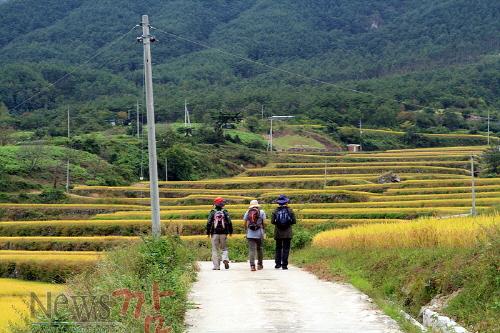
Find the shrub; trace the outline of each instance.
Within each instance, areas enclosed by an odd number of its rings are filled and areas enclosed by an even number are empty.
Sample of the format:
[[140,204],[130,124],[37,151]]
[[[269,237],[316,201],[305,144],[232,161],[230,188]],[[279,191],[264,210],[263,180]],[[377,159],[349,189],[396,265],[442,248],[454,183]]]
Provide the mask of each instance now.
[[[188,306],[187,295],[191,284],[195,276],[195,266],[193,254],[178,238],[171,237],[162,239],[146,238],[137,244],[111,252],[94,268],[88,269],[68,282],[69,295],[111,295],[115,290],[126,289],[135,292],[143,292],[145,299],[139,319],[135,319],[133,315],[129,316],[120,316],[120,310],[124,301],[113,297],[112,301],[108,303],[111,307],[108,314],[110,315],[109,321],[119,323],[108,328],[114,332],[138,332],[144,330],[145,316],[149,315],[158,314],[164,317],[165,321],[164,327],[171,326],[174,333],[184,332],[184,316]],[[48,325],[39,325],[29,328],[29,332],[61,332],[59,320],[70,324],[76,320],[67,308],[67,314],[55,321],[50,321],[41,316],[35,320],[39,322],[44,322]],[[161,298],[160,311],[153,310],[153,287],[156,283],[160,291],[172,291],[173,295]],[[79,326],[68,326],[64,325],[65,332],[83,332]],[[90,325],[84,332],[102,332],[98,326],[94,331]],[[15,332],[28,332],[28,329],[16,328]]]
[[59,203],[63,202],[67,200],[67,196],[66,195],[62,190],[58,189],[52,189],[54,188],[46,190],[39,194],[39,199],[41,203]]

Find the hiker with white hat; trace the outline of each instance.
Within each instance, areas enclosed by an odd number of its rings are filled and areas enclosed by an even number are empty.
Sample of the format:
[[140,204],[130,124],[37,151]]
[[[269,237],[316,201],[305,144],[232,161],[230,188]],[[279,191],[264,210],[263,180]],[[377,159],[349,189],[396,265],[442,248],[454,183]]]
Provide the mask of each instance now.
[[265,223],[266,216],[265,211],[261,209],[260,205],[257,200],[251,200],[249,207],[243,218],[245,223],[246,235],[249,248],[249,259],[251,271],[256,271],[255,258],[257,255],[257,269],[259,270],[263,269],[263,240],[265,236]]

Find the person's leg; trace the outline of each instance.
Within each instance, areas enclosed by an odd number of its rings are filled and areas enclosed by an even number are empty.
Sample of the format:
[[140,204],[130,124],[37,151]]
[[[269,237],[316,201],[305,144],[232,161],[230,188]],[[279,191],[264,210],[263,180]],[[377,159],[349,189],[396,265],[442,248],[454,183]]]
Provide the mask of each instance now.
[[219,252],[218,247],[219,249],[219,235],[215,234],[214,233],[211,237],[212,251],[212,256],[213,268],[215,269],[219,269],[220,267]]
[[287,268],[288,264],[288,260],[291,244],[291,239],[283,239],[283,247],[282,262],[282,266],[285,270]]
[[275,250],[275,268],[280,268],[282,264],[282,241],[284,240],[277,238],[279,239],[275,239],[276,243]]
[[220,235],[220,247],[222,251],[222,260],[226,269],[230,268],[229,267],[229,260],[227,242],[227,235]]
[[256,242],[256,246],[258,262],[258,269],[263,269],[263,240],[261,239],[257,239]]
[[255,267],[255,259],[257,248],[257,246],[256,239],[248,239],[249,253],[249,261],[250,267]]

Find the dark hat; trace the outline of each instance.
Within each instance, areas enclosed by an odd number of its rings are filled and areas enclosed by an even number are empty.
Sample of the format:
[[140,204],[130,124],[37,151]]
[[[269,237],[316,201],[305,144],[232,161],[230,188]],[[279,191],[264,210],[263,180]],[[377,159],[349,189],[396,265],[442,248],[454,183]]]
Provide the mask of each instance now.
[[290,200],[286,196],[281,194],[276,201],[277,204],[282,205],[287,204]]

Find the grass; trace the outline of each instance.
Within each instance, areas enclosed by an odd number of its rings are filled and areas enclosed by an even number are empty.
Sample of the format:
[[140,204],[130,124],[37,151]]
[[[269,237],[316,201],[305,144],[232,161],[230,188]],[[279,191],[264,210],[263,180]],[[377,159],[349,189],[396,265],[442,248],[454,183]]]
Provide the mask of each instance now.
[[[424,215],[444,215],[457,214],[467,212],[470,208],[462,207],[421,207],[413,208],[409,207],[395,208],[367,208],[361,207],[356,209],[350,208],[306,208],[295,211],[300,218],[377,218],[406,218]],[[208,213],[206,210],[187,210],[179,210],[161,211],[161,220],[192,219],[205,219]],[[135,219],[139,220],[150,219],[150,211],[135,211],[133,212],[120,212],[109,214],[100,214],[95,217],[96,220],[131,220]],[[230,214],[235,218],[242,216],[246,211],[246,209],[231,209]],[[479,210],[484,207],[478,207]]]
[[[373,166],[351,166],[349,167],[327,167],[326,170],[327,174],[357,174],[357,175],[365,173],[383,173],[388,171],[392,171],[398,173],[438,173],[452,175],[458,174],[459,175],[466,175],[470,174],[468,170],[453,168],[430,166],[381,166],[377,167]],[[253,169],[246,172],[246,175],[251,176],[266,176],[289,175],[324,174],[326,168],[269,168]]]
[[0,253],[0,277],[13,277],[21,279],[61,283],[65,282],[68,277],[76,274],[89,267],[94,267],[101,254],[98,252],[90,252],[44,251],[22,251],[2,250]]
[[[469,166],[469,161],[419,161],[401,162],[387,161],[385,162],[364,162],[363,166],[387,167],[392,166],[433,166],[452,167],[465,168]],[[296,163],[274,163],[267,166],[270,168],[275,168],[279,169],[284,168],[307,168],[318,167],[320,168],[325,166],[325,163],[318,162],[314,162],[304,163],[298,162]],[[327,167],[358,167],[360,163],[354,162],[335,162],[331,163],[326,163]]]
[[282,135],[284,136],[274,137],[273,140],[273,146],[278,150],[287,150],[293,148],[325,149],[325,147],[322,143],[310,137],[303,136],[297,135]]
[[237,136],[239,137],[242,143],[247,145],[252,143],[254,142],[258,142],[265,146],[267,142],[262,136],[258,134],[240,130],[230,129],[228,129],[224,131],[226,135],[228,135],[232,137],[233,138]]
[[315,247],[302,250],[291,257],[295,263],[325,278],[349,282],[370,296],[384,309],[387,305],[390,309],[401,307],[417,318],[421,306],[425,305],[436,295],[449,295],[457,291],[458,293],[441,312],[453,318],[472,332],[497,333],[500,295],[500,282],[498,278],[498,254],[500,250],[500,239],[499,230],[495,229],[484,242],[475,242],[469,247],[392,248],[350,249],[323,248]]
[[98,252],[87,251],[77,252],[53,251],[22,251],[6,250],[2,250],[0,253],[0,261],[24,262],[25,261],[35,261],[39,262],[44,261],[51,261],[55,260],[62,261],[75,261],[79,262],[84,261],[93,261],[97,260],[100,255]]
[[333,248],[342,250],[359,249],[365,249],[370,250],[374,249],[401,248],[435,248],[444,247],[448,248],[463,247],[473,247],[478,242],[484,242],[492,231],[500,228],[500,216],[498,213],[493,215],[485,215],[477,217],[465,217],[442,219],[423,219],[409,223],[373,224],[368,224],[337,230],[326,231],[318,234],[314,237],[313,246],[325,248]]
[[[109,302],[107,310],[98,310],[97,315],[106,316],[107,321],[121,323],[110,328],[114,332],[120,333],[144,331],[145,315],[159,314],[164,317],[165,323],[164,327],[171,327],[173,333],[179,333],[184,331],[184,316],[188,307],[188,292],[195,277],[195,266],[193,253],[178,238],[154,239],[147,239],[143,242],[111,252],[94,268],[86,270],[81,274],[72,278],[68,283],[68,289],[70,293],[79,295],[106,295],[110,297],[115,290],[127,289],[133,292],[142,292],[145,300],[139,319],[135,319],[133,315],[121,317],[120,312],[123,302],[123,298],[116,302]],[[41,332],[45,333],[61,332],[61,328],[40,314],[36,321],[47,322],[47,326],[37,326],[31,329],[18,328],[14,332]],[[59,320],[70,323],[84,321],[70,307],[66,307],[62,304],[62,313]],[[153,288],[155,284],[160,292],[169,291],[173,293],[169,296],[161,298],[159,311],[153,308]],[[81,332],[76,329],[70,332]]]

